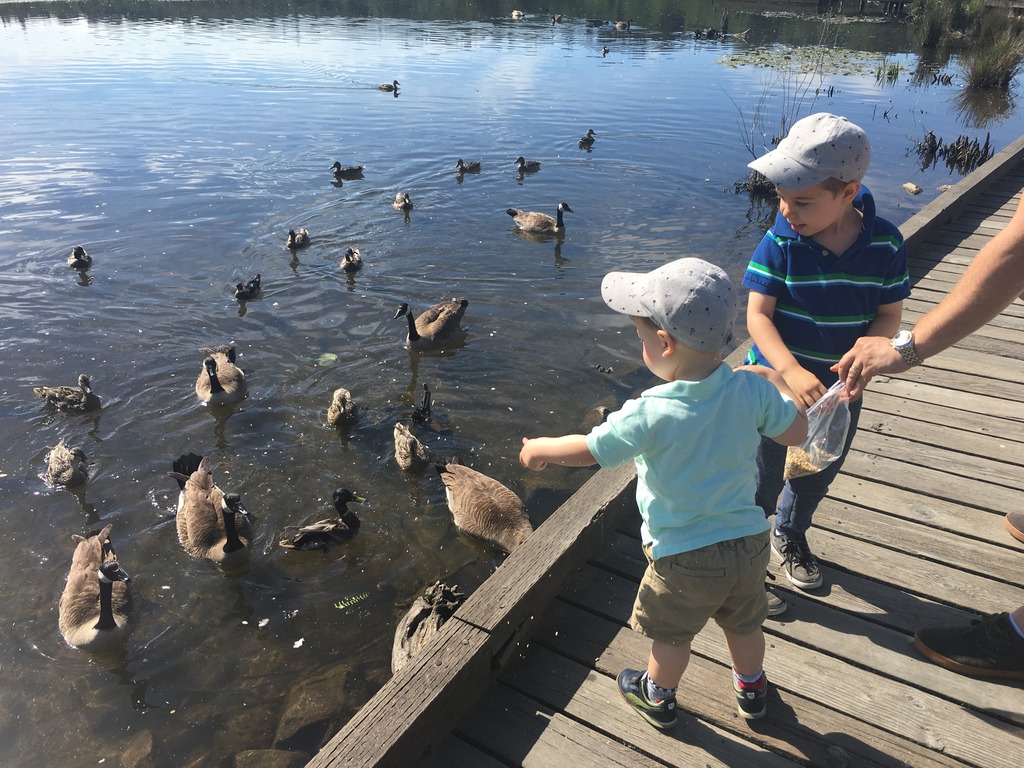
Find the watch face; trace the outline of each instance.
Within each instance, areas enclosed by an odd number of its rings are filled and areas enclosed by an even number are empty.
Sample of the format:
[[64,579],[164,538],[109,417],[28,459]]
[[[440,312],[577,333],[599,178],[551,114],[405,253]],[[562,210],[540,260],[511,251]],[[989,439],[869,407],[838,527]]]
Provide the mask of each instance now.
[[892,340],[893,346],[898,347],[904,346],[910,342],[912,338],[911,331],[905,330],[900,330]]

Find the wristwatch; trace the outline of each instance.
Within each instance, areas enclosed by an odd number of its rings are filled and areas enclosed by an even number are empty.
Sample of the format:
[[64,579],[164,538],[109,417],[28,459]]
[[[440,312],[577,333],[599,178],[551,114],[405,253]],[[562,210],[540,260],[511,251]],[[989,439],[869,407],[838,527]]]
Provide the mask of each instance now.
[[899,353],[907,364],[912,367],[922,364],[923,360],[918,354],[914,345],[913,335],[912,331],[903,329],[898,332],[890,341],[890,345]]

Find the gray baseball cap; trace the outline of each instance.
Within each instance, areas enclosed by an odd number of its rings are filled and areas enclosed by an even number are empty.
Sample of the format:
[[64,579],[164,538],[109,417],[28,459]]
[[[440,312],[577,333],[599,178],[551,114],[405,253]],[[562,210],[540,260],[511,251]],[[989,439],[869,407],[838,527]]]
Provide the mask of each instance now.
[[605,276],[602,283],[602,297],[611,309],[627,315],[648,318],[678,341],[693,349],[712,352],[721,350],[730,339],[737,314],[737,289],[727,274],[720,268],[699,258],[689,257],[671,262],[648,273],[612,272]]
[[869,167],[871,153],[869,140],[862,129],[845,118],[827,113],[816,113],[794,123],[786,137],[779,142],[777,148],[748,164],[749,167],[761,173],[778,187],[791,190],[804,189],[833,177],[845,182],[862,180]]

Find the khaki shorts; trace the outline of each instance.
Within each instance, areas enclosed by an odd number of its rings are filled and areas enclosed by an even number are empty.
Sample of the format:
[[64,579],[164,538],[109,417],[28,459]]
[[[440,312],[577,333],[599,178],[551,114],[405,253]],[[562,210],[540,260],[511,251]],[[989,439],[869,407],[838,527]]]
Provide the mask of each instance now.
[[639,588],[631,619],[631,628],[652,639],[672,645],[687,645],[711,617],[724,630],[741,636],[757,632],[767,615],[768,606],[764,584],[769,557],[769,536],[767,532],[717,543],[695,550],[652,560],[650,547],[644,546],[648,567]]

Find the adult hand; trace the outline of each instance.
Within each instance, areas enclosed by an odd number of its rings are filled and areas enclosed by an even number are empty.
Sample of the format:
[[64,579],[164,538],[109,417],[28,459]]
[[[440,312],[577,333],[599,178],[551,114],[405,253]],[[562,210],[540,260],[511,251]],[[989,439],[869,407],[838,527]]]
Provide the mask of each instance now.
[[851,399],[855,399],[861,395],[869,382],[875,375],[904,372],[910,368],[898,351],[892,347],[888,338],[864,336],[858,339],[852,348],[831,368],[845,383],[847,391]]

